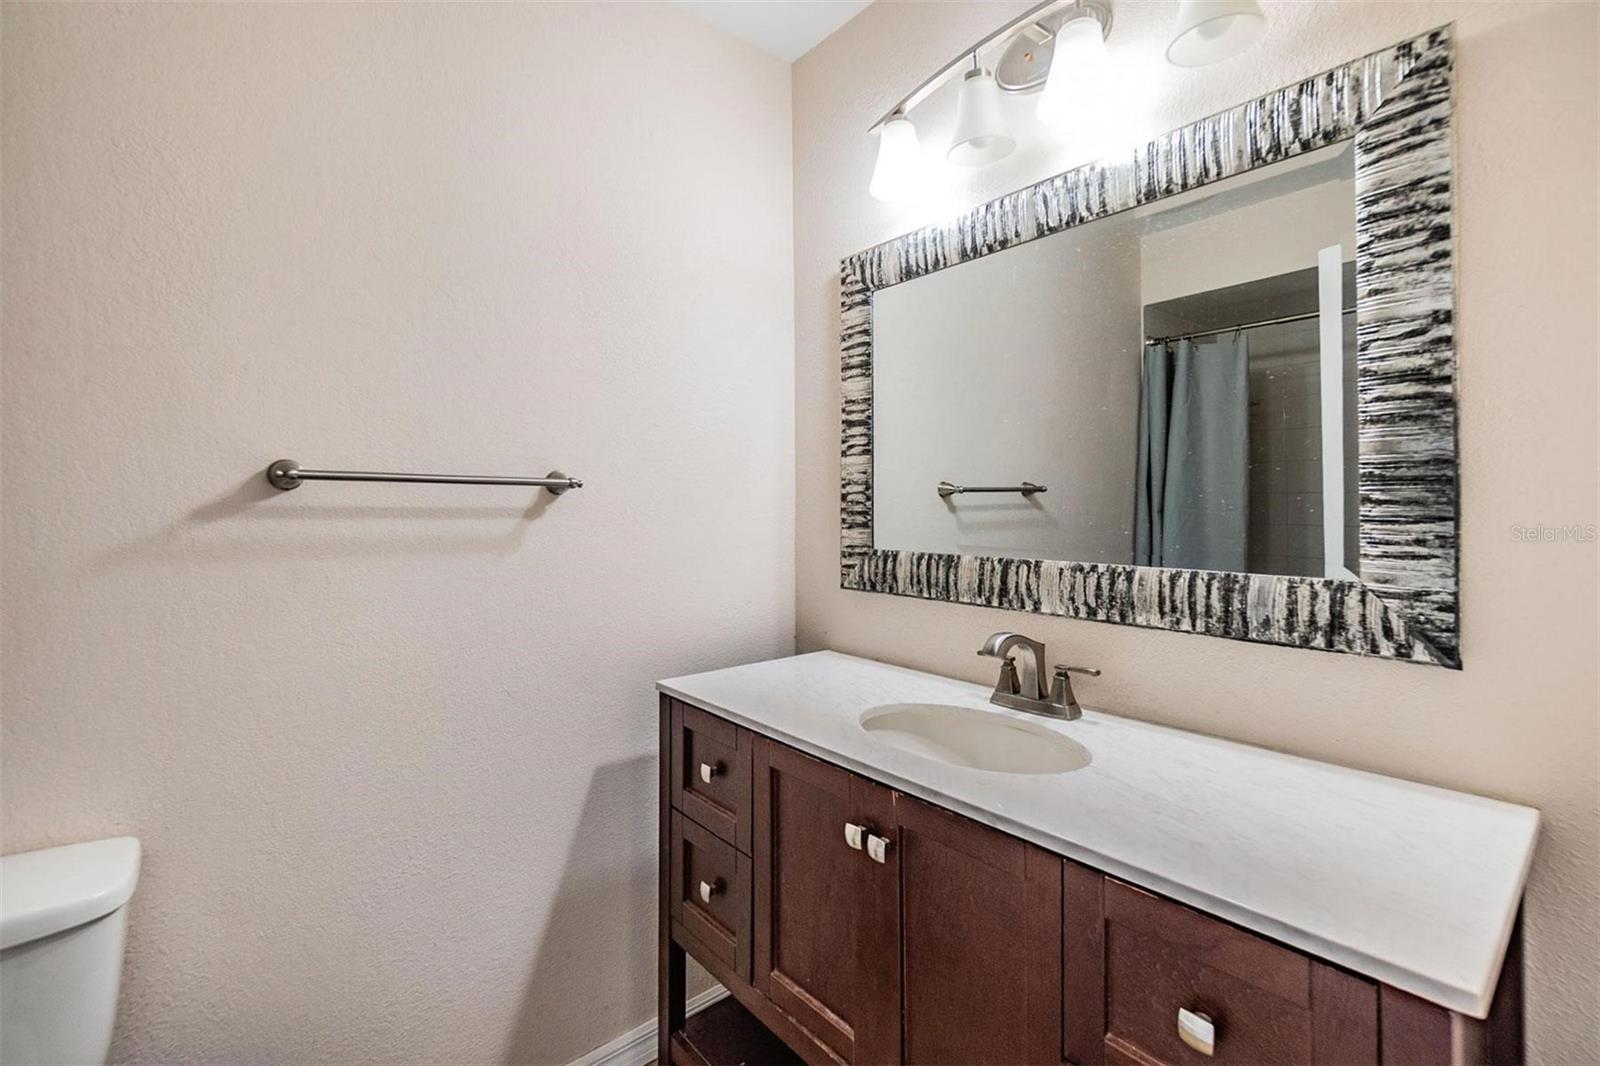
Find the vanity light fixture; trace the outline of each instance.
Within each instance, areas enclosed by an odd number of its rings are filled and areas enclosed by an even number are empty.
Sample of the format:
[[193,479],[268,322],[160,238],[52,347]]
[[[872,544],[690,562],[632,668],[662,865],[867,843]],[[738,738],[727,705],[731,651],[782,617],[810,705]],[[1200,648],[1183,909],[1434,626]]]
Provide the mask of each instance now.
[[[1009,156],[1017,144],[1006,122],[1001,96],[1043,91],[1037,106],[1038,118],[1057,129],[1072,129],[1080,118],[1090,125],[1117,122],[1097,99],[1097,80],[1109,71],[1106,44],[1112,21],[1108,0],[1046,0],[964,49],[960,55],[927,78],[868,129],[879,136],[879,150],[869,189],[874,198],[887,201],[902,199],[919,192],[930,176],[909,113],[959,72],[964,74],[958,98],[955,132],[945,159],[959,166],[980,166]],[[1266,20],[1256,0],[1182,0],[1174,35],[1165,55],[1176,66],[1200,66],[1236,54],[1262,33]]]
[[1256,0],[1185,0],[1180,4],[1174,34],[1166,52],[1167,62],[1180,67],[1200,67],[1231,57],[1242,51],[1258,37],[1265,28],[1266,18]]
[[896,110],[884,120],[878,130],[879,142],[877,158],[869,187],[870,196],[880,201],[891,202],[906,199],[917,190],[922,164],[922,152],[915,127],[902,111]]
[[1078,3],[1070,10],[1053,34],[1053,51],[1048,74],[1036,111],[1041,121],[1060,126],[1080,107],[1090,103],[1088,91],[1106,64],[1105,38],[1109,29],[1109,9],[1097,3]]
[[[1027,46],[1048,42],[1054,17],[1066,9],[1097,0],[1046,0],[967,47],[954,59],[935,71],[868,129],[879,136],[879,150],[869,189],[875,199],[887,201],[901,200],[922,190],[930,176],[923,171],[927,163],[918,144],[916,131],[907,114],[955,75],[975,65],[977,72],[964,80],[958,103],[957,131],[946,159],[966,165],[980,165],[1003,157],[1015,147],[1015,141],[1006,127],[998,92],[1033,92],[1043,86],[1043,47],[1031,50]],[[1020,36],[1026,36],[1024,70],[1025,83],[1018,85],[1005,78],[998,80],[981,66],[985,55],[996,55]]]
[[1001,107],[1001,93],[993,74],[980,65],[975,53],[972,57],[972,68],[964,75],[958,100],[956,128],[946,157],[953,164],[969,167],[982,166],[1010,155],[1015,146],[1015,140],[1008,131]]

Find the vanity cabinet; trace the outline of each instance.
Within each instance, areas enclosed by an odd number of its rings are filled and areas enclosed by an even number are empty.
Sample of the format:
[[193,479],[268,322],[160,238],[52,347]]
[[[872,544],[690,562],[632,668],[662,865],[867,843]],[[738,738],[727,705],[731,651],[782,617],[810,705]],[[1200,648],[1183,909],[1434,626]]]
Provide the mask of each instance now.
[[[1382,1063],[1386,1066],[1520,1064],[1520,952],[1515,937],[1489,1019],[1469,1019],[1132,885],[663,695],[660,1062],[686,1063],[803,1061],[811,1063],[1010,1064],[1164,1066]],[[684,953],[692,954],[731,994],[718,1015],[685,1019]]]

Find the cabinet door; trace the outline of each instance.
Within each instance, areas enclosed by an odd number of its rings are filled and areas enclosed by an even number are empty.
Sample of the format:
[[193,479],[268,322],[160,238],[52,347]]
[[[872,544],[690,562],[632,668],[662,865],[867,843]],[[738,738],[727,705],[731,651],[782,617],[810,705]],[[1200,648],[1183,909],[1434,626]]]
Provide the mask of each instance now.
[[902,895],[904,1062],[912,1064],[1057,1063],[1061,1062],[1061,927],[1062,859],[1048,852],[971,820],[899,793],[895,798]]
[[1257,1066],[1378,1062],[1378,988],[1373,984],[1248,932],[1070,862],[1065,872],[1065,950],[1066,1053],[1079,1066],[1106,1064],[1157,1066],[1212,1063]]
[[847,838],[847,824],[883,835],[893,826],[893,795],[887,788],[763,738],[756,738],[754,752],[755,988],[812,1036],[816,1046],[802,1051],[809,1060],[884,1064],[899,1061],[898,854],[891,846],[877,863]]

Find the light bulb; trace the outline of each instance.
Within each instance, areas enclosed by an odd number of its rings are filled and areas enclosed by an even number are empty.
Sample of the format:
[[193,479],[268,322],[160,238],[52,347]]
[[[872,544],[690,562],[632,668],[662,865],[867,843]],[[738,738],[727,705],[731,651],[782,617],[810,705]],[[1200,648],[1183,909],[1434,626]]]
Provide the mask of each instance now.
[[870,195],[875,199],[887,202],[903,200],[915,193],[920,183],[922,155],[915,127],[903,114],[895,114],[879,129],[879,145],[877,158],[869,187]]
[[1036,112],[1040,120],[1048,124],[1063,125],[1071,119],[1076,106],[1091,104],[1093,84],[1105,68],[1106,58],[1103,28],[1099,20],[1092,15],[1085,13],[1076,16],[1063,23],[1055,33],[1051,64]]
[[1237,54],[1258,37],[1265,27],[1266,19],[1258,3],[1253,0],[1184,0],[1180,5],[1173,37],[1166,51],[1167,62],[1180,67],[1204,66]]

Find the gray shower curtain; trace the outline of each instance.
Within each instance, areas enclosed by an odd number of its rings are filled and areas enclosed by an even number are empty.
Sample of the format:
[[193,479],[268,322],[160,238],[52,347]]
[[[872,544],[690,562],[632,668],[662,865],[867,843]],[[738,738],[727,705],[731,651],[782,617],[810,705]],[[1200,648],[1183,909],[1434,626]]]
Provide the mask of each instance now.
[[1197,344],[1190,340],[1146,345],[1142,369],[1135,540],[1135,565],[1235,571],[1246,571],[1248,523],[1248,345],[1242,334]]

